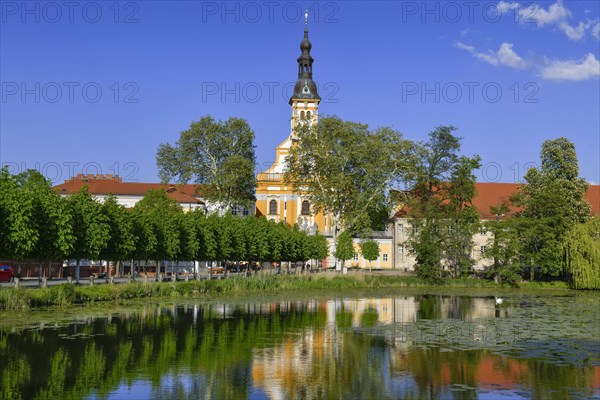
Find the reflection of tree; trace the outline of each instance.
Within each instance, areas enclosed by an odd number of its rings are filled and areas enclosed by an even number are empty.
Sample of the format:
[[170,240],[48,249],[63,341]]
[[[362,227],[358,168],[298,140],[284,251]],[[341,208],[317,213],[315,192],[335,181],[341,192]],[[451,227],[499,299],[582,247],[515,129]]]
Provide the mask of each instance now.
[[453,296],[431,295],[416,296],[419,306],[417,313],[418,318],[423,319],[447,319],[447,318],[464,320],[471,318],[472,314],[477,313],[477,303],[474,302],[474,298],[469,296]]
[[379,316],[378,311],[371,307],[365,310],[362,314],[361,319],[361,325],[364,327],[372,327],[376,326],[379,318]]
[[291,398],[309,399],[313,398],[360,399],[383,399],[390,398],[384,379],[385,355],[386,350],[383,342],[371,336],[348,333],[338,336],[340,348],[335,348],[318,360],[313,360],[312,368],[310,372],[310,378],[306,389],[289,394]]
[[[379,336],[364,327],[378,321],[374,310],[363,313],[361,330],[352,330],[352,315],[349,310],[337,309],[334,316],[328,316],[324,306],[310,308],[305,304],[282,303],[258,308],[228,306],[226,310],[220,306],[168,308],[149,306],[140,313],[88,319],[65,327],[29,330],[14,333],[0,332],[0,398],[79,399],[94,395],[102,399],[122,385],[131,385],[137,381],[150,382],[154,398],[182,399],[187,398],[249,398],[253,386],[266,389],[277,384],[284,397],[292,399],[333,398],[383,399],[388,398],[432,398],[441,396],[451,383],[476,387],[482,382],[495,383],[494,379],[530,387],[534,398],[568,398],[573,395],[564,388],[571,387],[583,392],[593,381],[595,368],[553,364],[537,359],[520,360],[496,355],[484,350],[458,350],[450,351],[406,345],[396,348],[394,338],[386,334]],[[419,317],[441,318],[452,309],[473,307],[452,297],[447,310],[441,305],[445,298],[422,296],[419,300]],[[475,389],[452,394],[457,400],[477,397]],[[390,382],[408,377],[412,384],[394,387]],[[255,376],[259,361],[263,363],[264,374],[260,383]],[[268,370],[268,363],[276,366]]]
[[556,365],[549,363],[543,363],[533,359],[527,361],[529,373],[527,377],[529,385],[532,389],[532,398],[563,399],[571,399],[576,395],[567,388],[572,388],[583,392],[590,391],[585,395],[592,397],[593,394],[591,389],[586,390],[594,378],[594,368],[579,368],[571,366]]
[[[235,318],[221,318],[215,315],[212,308],[200,309],[195,320],[193,310],[150,308],[141,313],[128,316],[94,319],[53,330],[25,331],[9,335],[0,333],[0,373],[2,377],[1,398],[83,398],[95,393],[102,397],[113,391],[122,383],[132,384],[135,380],[146,380],[151,382],[156,393],[161,393],[162,379],[169,374],[176,376],[188,374],[194,377],[192,386],[213,398],[247,398],[251,384],[251,361],[253,348],[280,345],[291,332],[300,332],[306,328],[323,328],[327,317],[324,312],[304,312],[303,307],[288,306],[289,312],[260,315],[246,314],[238,310],[234,312]],[[35,382],[30,380],[35,375]]]
[[[28,398],[19,393],[19,389],[22,385],[30,382],[31,376],[31,368],[24,355],[19,355],[16,357],[12,357],[6,356],[8,362],[6,370],[2,371],[0,382],[1,382],[0,389],[1,398],[6,399],[15,399]],[[5,355],[1,359],[2,364],[4,364]]]

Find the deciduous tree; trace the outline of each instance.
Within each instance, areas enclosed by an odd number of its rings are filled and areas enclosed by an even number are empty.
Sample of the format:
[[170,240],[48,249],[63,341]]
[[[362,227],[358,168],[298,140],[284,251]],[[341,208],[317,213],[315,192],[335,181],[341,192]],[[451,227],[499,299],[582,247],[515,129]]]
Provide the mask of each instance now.
[[582,224],[576,224],[565,236],[565,240],[563,246],[563,256],[567,275],[576,289],[600,289],[600,219],[594,218]]
[[579,177],[578,163],[574,144],[566,138],[562,137],[557,139],[545,141],[541,148],[541,168],[530,168],[524,177],[526,184],[520,187],[513,199],[514,203],[523,209],[516,215],[523,249],[529,256],[530,278],[534,277],[534,268],[538,267],[541,274],[547,277],[559,277],[564,270],[564,261],[561,250],[565,234],[579,223],[585,222],[591,215],[591,207],[584,197],[588,187],[586,180]]
[[108,224],[109,234],[109,239],[105,248],[101,251],[100,255],[101,259],[114,262],[118,262],[129,259],[133,256],[136,249],[136,238],[133,232],[133,217],[131,213],[126,210],[124,206],[120,205],[114,195],[108,195],[105,199],[102,205],[101,210],[105,217]]
[[92,197],[86,185],[80,190],[67,198],[68,209],[71,216],[72,229],[74,237],[73,245],[68,255],[68,259],[76,259],[76,281],[79,282],[80,272],[80,262],[82,259],[93,260],[98,260],[101,253],[106,247],[110,237],[108,222],[106,217],[102,212],[101,204]]
[[9,173],[8,167],[4,167],[0,172],[0,257],[7,258],[23,259],[33,251],[39,238],[39,234],[35,229],[33,223],[33,199],[24,195],[15,177]]
[[371,269],[371,262],[375,260],[379,257],[380,251],[379,243],[374,240],[366,240],[360,243],[360,250],[363,258],[369,261],[369,269]]
[[370,129],[367,125],[354,122],[344,121],[337,117],[325,117],[320,119],[318,124],[301,124],[297,130],[297,140],[285,162],[285,181],[293,187],[295,192],[302,193],[308,197],[315,212],[322,212],[332,217],[334,242],[343,230],[358,231],[371,228],[372,223],[369,212],[386,202],[385,196],[390,186],[401,179],[412,164],[410,157],[412,146],[410,141],[403,139],[399,132],[391,128]]
[[235,206],[250,207],[256,202],[254,194],[256,186],[255,171],[256,162],[255,158],[254,133],[247,122],[243,119],[231,118],[226,121],[216,121],[212,116],[205,116],[196,122],[192,122],[189,128],[181,133],[176,145],[162,144],[158,148],[156,157],[160,178],[164,182],[174,179],[181,183],[193,182],[199,185],[199,193],[221,211],[230,210]]
[[355,252],[352,237],[349,231],[343,231],[337,238],[335,245],[335,249],[334,256],[338,259],[342,261],[342,270],[345,265],[345,261],[353,258]]
[[440,126],[429,134],[429,141],[418,147],[415,174],[410,178],[411,183],[409,199],[410,221],[413,228],[413,234],[409,242],[412,252],[416,257],[416,269],[418,275],[431,281],[438,281],[442,276],[442,262],[447,263],[457,277],[474,263],[470,256],[472,245],[472,235],[478,225],[478,215],[472,203],[475,193],[475,177],[472,171],[480,166],[479,156],[469,157],[459,155],[461,139],[452,133],[457,129],[452,126]]
[[[52,188],[51,183],[40,172],[33,170],[29,170],[16,176],[22,191],[22,199],[30,199],[33,209],[31,226],[37,233],[32,236],[37,238],[34,247],[28,257],[40,260],[40,275],[42,277],[43,261],[62,260],[72,249],[74,237],[72,231],[71,217],[68,211],[66,199],[62,197]],[[48,273],[49,277],[51,273],[49,269]]]

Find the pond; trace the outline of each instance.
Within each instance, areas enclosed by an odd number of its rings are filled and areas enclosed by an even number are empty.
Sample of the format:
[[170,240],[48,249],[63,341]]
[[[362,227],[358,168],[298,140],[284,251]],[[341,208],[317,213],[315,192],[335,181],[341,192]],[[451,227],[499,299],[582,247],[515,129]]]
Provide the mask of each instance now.
[[596,295],[505,295],[499,306],[493,296],[473,296],[408,294],[399,292],[380,294],[336,294],[328,298],[286,299],[276,298],[158,304],[106,305],[104,309],[75,308],[67,311],[54,310],[0,316],[0,398],[7,399],[255,399],[548,399],[600,398],[600,298]]

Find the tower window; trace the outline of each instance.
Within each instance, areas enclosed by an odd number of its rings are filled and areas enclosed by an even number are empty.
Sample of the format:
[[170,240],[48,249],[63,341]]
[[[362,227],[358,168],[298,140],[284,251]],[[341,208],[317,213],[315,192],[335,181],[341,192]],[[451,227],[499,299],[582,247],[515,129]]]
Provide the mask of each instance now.
[[309,120],[311,117],[311,112],[309,111],[308,110],[306,115]]
[[301,211],[301,215],[310,215],[310,205],[308,200],[304,200],[303,202],[302,200]]
[[272,215],[276,215],[277,213],[277,201],[273,199],[273,200],[270,201],[269,206],[269,214]]
[[304,119],[305,117],[305,112],[303,111],[301,111],[300,116],[301,119]]

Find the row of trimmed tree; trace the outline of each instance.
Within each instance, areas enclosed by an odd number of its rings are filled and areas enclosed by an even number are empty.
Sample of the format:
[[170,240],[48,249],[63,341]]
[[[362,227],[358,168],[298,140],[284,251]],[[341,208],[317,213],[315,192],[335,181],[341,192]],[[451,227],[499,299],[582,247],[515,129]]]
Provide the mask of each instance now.
[[213,214],[206,216],[201,209],[186,212],[163,191],[151,190],[130,210],[117,203],[116,197],[109,195],[100,203],[85,188],[67,197],[61,196],[39,172],[31,170],[12,176],[5,167],[0,173],[0,219],[2,226],[0,233],[0,259],[37,259],[41,261],[72,259],[77,260],[76,277],[78,280],[80,260],[102,260],[116,262],[127,260],[154,261],[159,269],[163,260],[177,261],[260,262],[294,262],[326,259],[328,252],[327,239],[321,235],[309,235],[297,229],[262,218],[244,218],[227,214],[220,216]]

